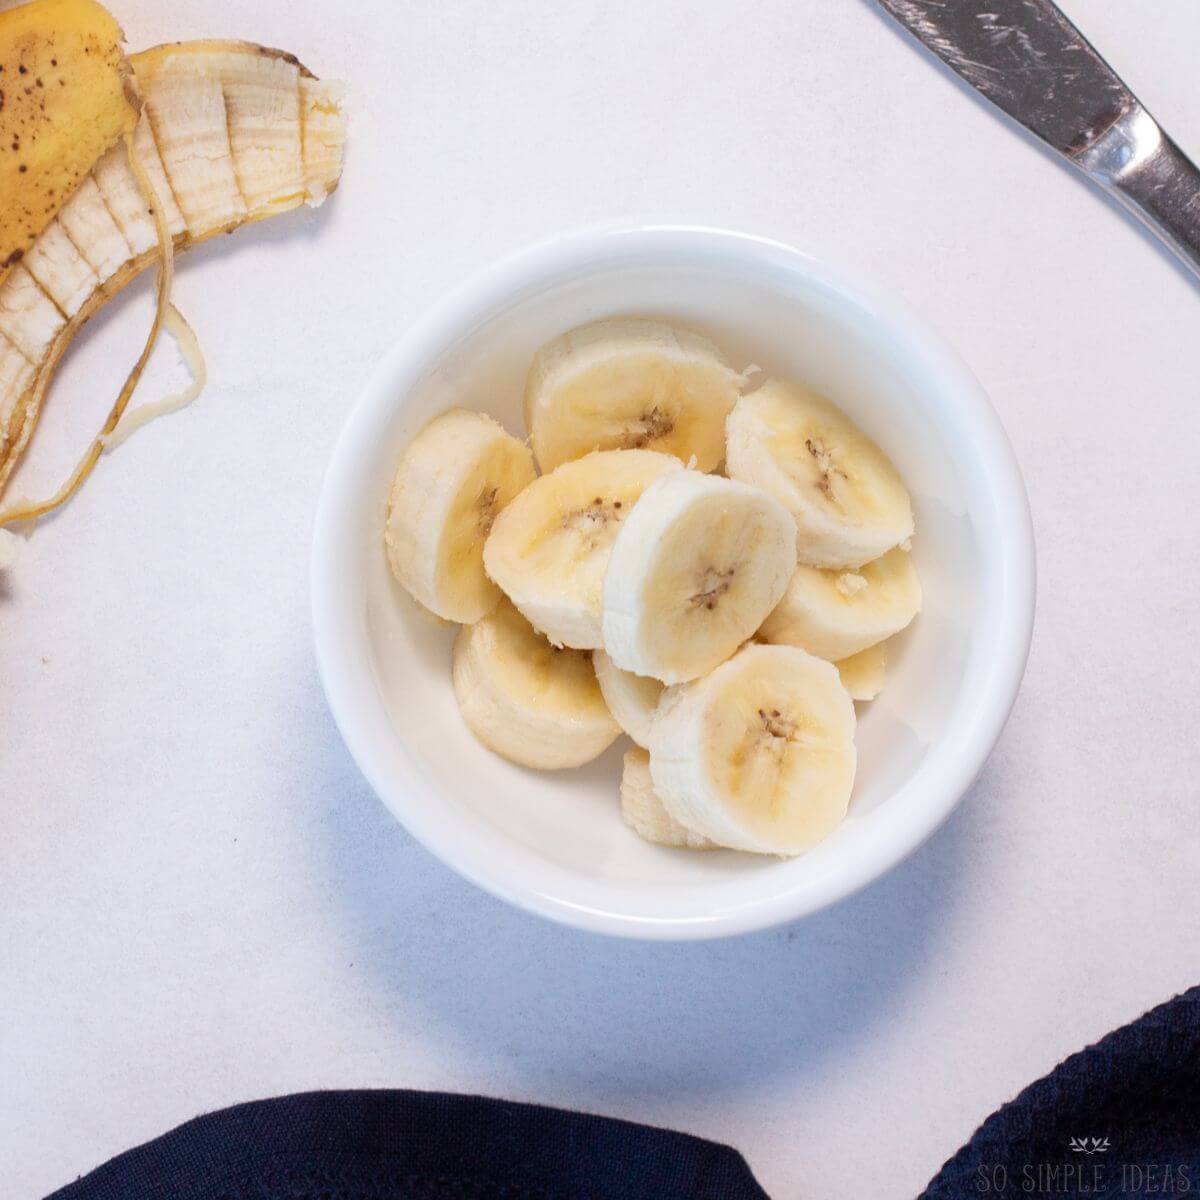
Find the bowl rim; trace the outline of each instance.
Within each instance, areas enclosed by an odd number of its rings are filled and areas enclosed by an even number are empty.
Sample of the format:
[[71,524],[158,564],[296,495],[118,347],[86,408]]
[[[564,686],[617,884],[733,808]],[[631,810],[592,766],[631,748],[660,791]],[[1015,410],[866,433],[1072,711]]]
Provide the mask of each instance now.
[[[1026,490],[1011,443],[987,395],[956,351],[908,305],[850,271],[824,263],[787,244],[761,236],[708,226],[665,224],[611,224],[555,235],[509,254],[461,282],[409,326],[379,362],[346,417],[329,462],[318,499],[310,562],[311,607],[318,673],[338,730],[363,776],[391,812],[427,850],[476,885],[520,908],[577,928],[629,937],[668,940],[720,937],[762,929],[814,913],[860,890],[916,851],[946,820],[975,780],[1003,730],[1019,690],[1031,644],[1036,598],[1036,566],[1032,520]],[[345,587],[338,571],[329,569],[347,538],[345,514],[362,500],[357,467],[404,396],[394,387],[397,376],[415,379],[439,353],[531,286],[610,259],[668,250],[676,257],[731,257],[790,274],[799,272],[885,333],[964,408],[976,452],[986,465],[999,533],[996,546],[1002,595],[983,694],[976,698],[965,738],[946,748],[934,792],[844,870],[825,873],[802,887],[758,897],[699,916],[637,916],[553,894],[511,870],[507,874],[471,839],[453,835],[437,806],[425,803],[425,782],[415,769],[406,780],[384,770],[360,708],[365,683],[374,694],[378,711],[366,714],[375,730],[386,728],[398,739],[364,663],[354,663],[351,630],[366,631],[362,612],[353,611],[357,591]]]

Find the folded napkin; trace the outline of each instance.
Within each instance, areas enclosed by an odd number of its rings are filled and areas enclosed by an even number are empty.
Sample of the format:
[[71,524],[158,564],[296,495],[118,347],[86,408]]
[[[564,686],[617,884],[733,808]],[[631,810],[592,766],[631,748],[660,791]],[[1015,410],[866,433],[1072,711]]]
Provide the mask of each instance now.
[[964,1148],[948,1161],[923,1194],[922,1200],[957,1200],[961,1197],[1032,1197],[1063,1196],[1112,1197],[1161,1197],[1200,1193],[1200,987],[1195,987],[1069,1058],[987,1119]]
[[[477,1097],[403,1091],[315,1092],[246,1104],[195,1119],[145,1146],[132,1150],[57,1193],[49,1200],[768,1200],[741,1157],[730,1148],[681,1134],[611,1119]],[[1200,988],[1195,988],[1069,1059],[988,1119],[924,1191],[922,1200],[1046,1196],[1164,1196],[1200,1192]]]

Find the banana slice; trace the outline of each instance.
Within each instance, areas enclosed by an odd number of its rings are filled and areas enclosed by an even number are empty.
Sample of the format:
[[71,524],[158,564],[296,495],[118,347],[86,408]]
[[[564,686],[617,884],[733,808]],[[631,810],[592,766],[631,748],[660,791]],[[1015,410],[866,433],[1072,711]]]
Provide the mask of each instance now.
[[882,690],[885,681],[887,657],[885,643],[879,643],[850,657],[835,663],[842,683],[853,701],[865,702],[875,699]]
[[537,479],[496,521],[482,553],[485,569],[531,623],[555,644],[582,649],[600,648],[602,586],[610,550],[623,522],[644,490],[663,474],[683,471],[676,458],[649,450],[597,451],[568,463]]
[[62,314],[22,264],[12,268],[0,286],[0,332],[15,345],[30,363],[38,366],[66,322]]
[[602,623],[603,645],[613,662],[623,669],[671,683],[687,681],[714,669],[751,636],[779,601],[794,570],[794,524],[784,507],[763,491],[737,482],[688,470],[669,474],[649,486],[624,524],[613,545],[604,582]]
[[880,556],[912,535],[914,526],[910,499],[901,479],[886,456],[836,406],[796,385],[771,382],[740,400],[727,421],[726,471],[732,477],[763,488],[779,499],[797,519],[797,555],[801,562],[824,567],[856,567]]
[[538,464],[544,472],[596,449],[650,449],[672,454],[706,472],[716,468],[724,455],[724,421],[739,396],[743,381],[706,337],[653,320],[621,318],[595,322],[568,332],[539,349],[532,363],[525,390],[525,416]]
[[793,647],[749,645],[701,680],[665,692],[651,734],[650,763],[654,788],[669,813],[684,826],[722,845],[760,853],[795,855],[811,849],[838,826],[847,810],[856,768],[854,707],[833,665]]
[[295,59],[279,53],[250,56],[241,52],[241,44],[213,42],[208,48],[208,69],[219,74],[226,107],[231,155],[238,187],[249,211],[259,213],[281,212],[296,205],[306,195],[302,154],[300,70]]
[[823,570],[805,565],[798,566],[778,606],[765,620],[758,634],[769,643],[794,645],[834,662],[854,655],[906,628],[922,607],[922,590],[910,552],[898,547],[855,571]]
[[45,228],[25,256],[24,266],[65,317],[73,318],[98,287],[100,282],[94,271],[56,217]]
[[456,697],[466,724],[483,744],[512,762],[550,771],[582,765],[600,755],[621,733],[605,705],[589,656],[585,652],[554,648],[536,632],[509,602],[503,600],[494,612],[460,631],[453,649],[452,676]]
[[483,571],[483,545],[496,515],[536,477],[529,449],[488,416],[455,408],[434,419],[409,445],[399,464],[391,490],[385,540],[394,576],[419,603],[446,620],[472,623],[494,609],[502,593]]
[[226,101],[219,73],[211,69],[211,57],[204,43],[194,51],[168,45],[139,53],[133,60],[161,160],[190,234],[196,238],[240,224],[247,217],[247,206],[239,190],[232,157]]
[[[134,255],[139,256],[149,253],[157,247],[157,234],[151,210],[141,192],[129,163],[128,149],[122,141],[109,150],[93,167],[92,176],[106,205]],[[162,188],[170,195],[163,179]],[[141,119],[143,124],[146,120],[144,113]],[[159,187],[151,181],[157,192]],[[149,170],[149,164],[144,162],[144,166]]]
[[643,748],[635,747],[625,752],[620,786],[621,814],[626,824],[645,840],[664,846],[699,850],[716,848],[715,843],[687,828],[669,814],[654,790],[650,770],[650,756]]
[[300,96],[302,127],[302,154],[307,201],[313,207],[319,207],[337,186],[341,174],[346,134],[346,119],[342,104],[346,87],[340,82],[315,79],[305,74],[300,77]]
[[625,671],[615,665],[607,653],[598,649],[593,652],[593,663],[602,692],[610,711],[625,733],[641,747],[648,748],[651,723],[665,685],[659,680]]
[[134,151],[146,174],[161,205],[163,217],[173,238],[178,239],[187,232],[186,220],[176,200],[172,185],[167,176],[148,114],[144,108],[134,132]]
[[80,253],[89,264],[102,284],[107,283],[133,258],[133,252],[106,205],[94,178],[89,175],[58,213],[58,221]]

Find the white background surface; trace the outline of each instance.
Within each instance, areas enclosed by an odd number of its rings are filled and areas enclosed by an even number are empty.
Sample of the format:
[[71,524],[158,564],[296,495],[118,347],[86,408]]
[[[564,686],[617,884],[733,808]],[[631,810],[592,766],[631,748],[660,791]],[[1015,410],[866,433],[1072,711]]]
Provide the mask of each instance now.
[[[1072,1051],[1200,978],[1196,717],[1198,293],[1122,216],[979,106],[859,0],[437,4],[125,0],[119,13],[134,49],[171,37],[241,36],[294,49],[319,73],[351,81],[352,138],[343,187],[321,213],[290,216],[190,254],[175,293],[206,345],[212,383],[192,410],[151,427],[106,462],[71,509],[42,528],[0,590],[0,1158],[11,1196],[31,1199],[197,1113],[251,1098],[314,1087],[407,1086],[486,1092],[662,1123],[737,1144],[773,1197],[912,1196],[993,1108]],[[952,821],[909,862],[859,897],[789,929],[727,942],[674,947],[614,942],[550,926],[478,893],[416,847],[367,790],[339,742],[313,672],[306,575],[311,516],[331,440],[378,355],[435,296],[498,254],[557,230],[614,217],[718,223],[772,236],[873,275],[921,308],[964,353],[1002,412],[1027,476],[1039,541],[1040,611],[1024,693],[986,773]],[[1200,156],[1195,0],[1078,0],[1065,6],[1193,156]],[[113,393],[148,312],[145,287],[92,325],[63,372],[15,495],[51,484]],[[167,351],[157,378],[182,374]]]

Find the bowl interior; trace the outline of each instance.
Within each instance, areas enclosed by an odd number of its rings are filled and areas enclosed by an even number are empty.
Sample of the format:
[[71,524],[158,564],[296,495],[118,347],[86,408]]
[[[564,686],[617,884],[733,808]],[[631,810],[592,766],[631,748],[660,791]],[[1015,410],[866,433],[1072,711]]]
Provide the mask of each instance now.
[[[486,887],[549,915],[593,927],[664,936],[733,931],[809,911],[862,884],[919,843],[947,813],[986,755],[1012,698],[996,720],[997,654],[1025,653],[1012,635],[1014,572],[1021,564],[1005,551],[1004,436],[966,372],[897,316],[885,317],[801,256],[747,240],[646,239],[564,255],[552,253],[502,272],[427,322],[386,359],[338,447],[319,521],[313,584],[335,578],[337,596],[317,625],[323,672],[343,732],[366,774],[396,815],[434,851]],[[912,493],[916,518],[914,552],[925,593],[924,611],[891,650],[886,688],[876,702],[859,706],[859,768],[848,820],[804,858],[777,860],[729,852],[691,853],[648,846],[622,825],[617,785],[626,738],[585,769],[542,774],[512,765],[476,743],[459,718],[450,682],[451,630],[420,610],[392,580],[383,549],[385,502],[395,463],[408,441],[435,415],[454,404],[488,412],[522,437],[521,396],[530,358],[540,344],[571,326],[615,313],[659,316],[710,335],[738,368],[757,363],[763,374],[804,381],[832,398],[889,453]]]

